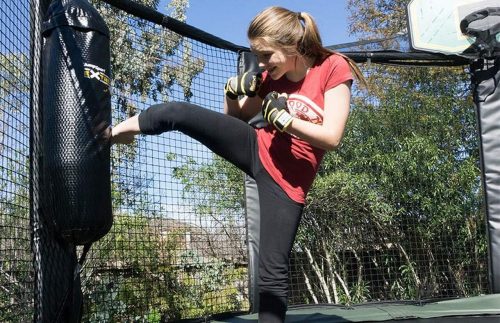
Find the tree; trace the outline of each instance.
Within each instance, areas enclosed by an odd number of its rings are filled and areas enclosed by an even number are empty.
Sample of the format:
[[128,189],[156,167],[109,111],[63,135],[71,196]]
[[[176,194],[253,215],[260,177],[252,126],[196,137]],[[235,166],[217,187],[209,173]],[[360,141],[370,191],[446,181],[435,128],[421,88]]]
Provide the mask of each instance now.
[[[24,306],[31,303],[33,275],[32,256],[30,245],[29,216],[29,174],[26,160],[20,153],[12,152],[8,146],[6,155],[1,155],[2,170],[1,174],[3,179],[0,185],[0,307],[0,321],[10,321],[15,319],[24,320],[30,320],[33,314],[29,312],[29,307],[20,311],[19,306]],[[9,159],[10,153],[14,159]]]
[[[113,95],[117,98],[113,110],[113,124],[139,113],[139,104],[144,104],[147,99],[165,102],[169,100],[170,89],[176,84],[182,88],[186,101],[192,96],[191,87],[192,81],[204,68],[205,63],[203,58],[194,56],[191,47],[191,43],[180,35],[167,29],[133,17],[126,13],[99,0],[91,1],[99,11],[107,23],[110,33],[112,86]],[[129,197],[136,196],[144,200],[149,179],[143,178],[138,181],[130,181],[128,176],[120,176],[121,171],[132,168],[141,142],[137,140],[133,145],[120,145],[114,148],[112,156],[113,174],[112,180],[113,186],[113,199],[115,206],[124,205],[133,206],[136,200]],[[185,13],[188,5],[188,0],[172,0],[166,6],[165,13],[171,17],[180,21],[185,21],[186,17]],[[160,0],[143,0],[138,2],[155,9],[159,8]]]
[[[26,108],[29,104],[28,57],[26,53],[12,52],[0,54],[0,99],[4,104],[0,112],[0,163],[3,182],[0,186],[0,230],[4,238],[0,239],[0,286],[0,296],[1,320],[22,319],[20,315],[3,309],[18,307],[25,298],[31,303],[33,286],[32,253],[30,249],[29,214],[29,194],[28,139],[29,129]],[[181,88],[186,100],[191,99],[191,82],[204,68],[204,60],[192,53],[190,41],[175,33],[134,18],[98,0],[92,1],[107,22],[111,35],[112,90],[115,97],[113,111],[114,123],[136,113],[139,105],[149,98],[168,101],[171,87],[176,86]],[[116,205],[136,206],[136,200],[126,199],[133,194],[143,203],[149,203],[146,190],[148,178],[137,184],[121,177],[120,170],[134,164],[138,146],[122,147],[113,150],[113,200]],[[162,294],[155,281],[141,281],[132,279],[120,287],[128,289],[121,294],[146,293],[150,287],[154,290],[153,295],[160,295],[167,305],[157,308],[165,311],[160,315],[183,315],[177,308],[172,309],[167,295]],[[124,219],[118,218],[115,230],[125,227],[128,235],[151,234],[149,227],[133,214],[128,214]],[[172,0],[167,7],[167,14],[181,21],[185,21],[185,10],[188,4],[188,0]],[[123,253],[124,260],[134,259],[131,268],[147,272],[146,267],[159,267],[153,262],[138,264],[140,260],[133,251]],[[156,234],[149,242],[137,247],[154,255],[155,246],[170,245]],[[94,287],[109,291],[111,300],[116,296],[105,277],[96,286],[83,285],[87,292]],[[104,269],[98,265],[110,263],[89,260],[85,267],[91,269],[83,275],[99,272]],[[175,275],[166,269],[158,274],[163,281],[173,281]],[[120,235],[113,232],[102,243],[119,240]],[[161,1],[146,1],[141,2],[156,9]],[[20,132],[22,136],[8,137],[12,132]],[[157,313],[152,311],[149,318],[154,319]],[[132,286],[142,288],[133,291]],[[21,313],[30,317],[33,313]],[[114,308],[108,307],[109,312],[113,312]],[[175,242],[169,246],[175,249]],[[125,248],[114,251],[124,252]],[[123,280],[127,282],[126,274]]]
[[[203,229],[170,219],[158,218],[153,213],[144,217],[142,210],[151,210],[153,202],[148,195],[148,188],[153,179],[143,177],[138,167],[137,153],[143,149],[140,138],[131,146],[115,146],[112,158],[113,168],[113,199],[115,211],[121,207],[126,211],[115,215],[115,221],[112,231],[94,246],[95,254],[86,268],[84,283],[88,319],[122,321],[131,318],[153,322],[202,316],[217,312],[241,309],[241,291],[235,285],[247,278],[241,268],[225,258],[235,255],[222,255],[218,235],[210,230],[198,232]],[[190,101],[192,80],[204,69],[205,61],[191,50],[191,41],[169,30],[132,17],[99,1],[93,1],[107,22],[111,35],[113,93],[117,99],[113,108],[115,123],[138,113],[140,106],[150,101],[169,101],[172,87],[181,88],[186,101]],[[167,15],[184,22],[187,0],[172,0],[166,8]],[[211,251],[206,253],[195,249],[187,249],[186,235],[205,237]],[[189,159],[185,164],[174,172],[195,171]],[[141,1],[145,5],[157,9],[161,1]],[[237,250],[241,249],[241,238],[234,242]],[[203,208],[201,203],[196,211],[206,212],[209,207]],[[234,237],[235,233],[230,228],[228,232]],[[169,226],[182,226],[176,230]],[[98,301],[104,297],[106,302]],[[161,232],[154,228],[163,228]],[[172,159],[174,155],[165,157]]]
[[[242,230],[242,225],[245,206],[243,172],[215,154],[213,160],[205,164],[198,164],[192,159],[186,160],[182,166],[174,169],[173,177],[177,179],[184,185],[183,192],[183,198],[195,201],[195,212],[200,220],[206,219],[210,221],[213,232],[209,232],[208,238],[213,257],[227,260],[235,264],[243,262],[246,258],[246,251],[243,238],[245,234]],[[220,252],[229,249],[235,251],[230,255],[225,255]],[[172,159],[179,158],[173,154],[167,157]]]
[[[113,201],[115,210],[122,207],[128,211],[116,215],[113,230],[93,247],[96,254],[85,268],[84,288],[86,292],[88,313],[91,319],[122,320],[133,317],[154,322],[209,314],[214,312],[238,309],[242,306],[238,298],[241,292],[233,286],[245,278],[243,270],[221,256],[216,232],[203,232],[200,236],[207,237],[212,253],[208,255],[182,251],[183,237],[190,232],[187,228],[172,230],[160,224],[164,219],[157,219],[153,213],[143,217],[140,210],[151,209],[152,202],[148,195],[148,187],[153,179],[142,177],[137,168],[137,154],[141,149],[142,140],[137,140],[133,146],[114,146],[112,159],[113,169]],[[192,80],[204,69],[204,60],[191,51],[191,41],[169,30],[132,17],[100,1],[93,1],[107,22],[111,35],[111,56],[114,103],[114,123],[139,112],[140,106],[148,101],[169,101],[172,87],[181,88],[186,101],[190,101]],[[169,3],[166,10],[170,17],[183,21],[188,0],[174,0]],[[140,1],[156,10],[161,1]],[[187,160],[185,165],[176,171],[195,171]],[[239,240],[232,240],[237,246],[236,250],[241,250],[242,235],[239,231]],[[167,232],[159,232],[153,227],[163,227]],[[99,302],[97,298],[105,297],[108,302]],[[220,304],[221,297],[230,302]],[[209,205],[200,212],[208,212]],[[235,235],[231,227],[227,233]]]
[[[485,238],[482,220],[476,125],[469,89],[467,75],[462,68],[417,68],[363,65],[370,87],[367,93],[354,97],[352,109],[342,147],[326,156],[320,173],[310,194],[296,248],[296,257],[306,256],[307,263],[303,264],[304,280],[310,286],[308,294],[303,295],[308,302],[356,302],[362,300],[393,299],[416,299],[429,297],[466,296],[478,294],[485,290]],[[350,0],[349,5],[351,12],[351,29],[362,39],[381,38],[395,34],[405,28],[405,8],[408,1],[388,0],[356,1]],[[395,41],[380,44],[393,48],[400,45]]]
[[29,215],[29,161],[27,157],[29,153],[29,121],[26,116],[29,99],[29,60],[26,53],[7,51],[0,54],[0,175],[2,179],[0,186],[0,321],[23,320],[30,320],[32,316],[27,305],[31,303],[33,278],[32,269],[32,255],[30,246]]

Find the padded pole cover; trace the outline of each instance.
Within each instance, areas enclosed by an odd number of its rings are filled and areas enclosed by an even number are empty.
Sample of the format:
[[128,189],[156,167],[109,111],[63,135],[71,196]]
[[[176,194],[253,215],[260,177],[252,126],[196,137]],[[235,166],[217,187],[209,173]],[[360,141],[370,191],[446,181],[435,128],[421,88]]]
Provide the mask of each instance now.
[[44,41],[42,57],[43,72],[42,131],[43,141],[42,156],[43,172],[42,177],[43,187],[43,218],[67,241],[73,244],[87,244],[97,240],[108,232],[112,224],[110,171],[110,158],[109,127],[111,123],[110,70],[109,30],[99,13],[85,0],[54,0],[49,8],[42,30]]
[[[260,230],[260,212],[258,190],[255,180],[249,176],[245,174],[245,191],[246,211],[247,233],[247,237],[249,264],[249,290],[250,312],[254,313],[258,312],[259,306],[258,278],[259,272],[259,252]],[[241,52],[239,59],[239,73],[241,74],[247,71],[259,71],[257,58],[252,52]],[[266,127],[267,123],[263,118],[262,113],[259,113],[249,121],[249,124],[256,128]]]
[[474,62],[471,67],[474,100],[478,118],[478,124],[480,135],[480,150],[483,188],[484,189],[486,218],[487,226],[487,234],[489,238],[489,266],[490,284],[492,292],[496,293],[500,293],[500,58],[498,57],[494,60],[485,60],[481,59]]

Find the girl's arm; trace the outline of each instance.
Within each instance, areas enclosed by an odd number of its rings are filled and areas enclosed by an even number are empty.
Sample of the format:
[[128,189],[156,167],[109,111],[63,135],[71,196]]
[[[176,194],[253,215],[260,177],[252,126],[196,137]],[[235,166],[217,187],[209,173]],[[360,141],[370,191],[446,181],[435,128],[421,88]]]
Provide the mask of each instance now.
[[311,123],[294,117],[292,122],[288,127],[286,131],[306,141],[316,147],[326,150],[332,150],[339,146],[342,139],[350,108],[350,87],[351,81],[347,81],[329,90],[325,94],[323,124],[321,125]]

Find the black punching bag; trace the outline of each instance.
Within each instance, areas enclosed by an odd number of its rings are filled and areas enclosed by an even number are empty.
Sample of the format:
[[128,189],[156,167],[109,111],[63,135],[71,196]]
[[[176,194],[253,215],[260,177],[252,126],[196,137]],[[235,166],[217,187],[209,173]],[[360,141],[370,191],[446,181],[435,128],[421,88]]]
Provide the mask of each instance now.
[[44,41],[42,58],[43,66],[43,121],[42,176],[43,216],[47,223],[53,226],[57,233],[68,242],[77,245],[87,244],[97,240],[106,234],[112,226],[110,171],[110,148],[109,137],[111,120],[109,31],[106,24],[95,8],[86,0],[54,0],[50,6],[43,24],[43,33]]

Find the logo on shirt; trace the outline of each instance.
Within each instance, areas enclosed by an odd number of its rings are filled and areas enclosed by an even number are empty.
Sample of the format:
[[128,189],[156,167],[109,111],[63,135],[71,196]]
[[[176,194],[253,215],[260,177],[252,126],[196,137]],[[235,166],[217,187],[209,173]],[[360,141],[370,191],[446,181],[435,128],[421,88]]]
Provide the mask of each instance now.
[[323,120],[323,109],[319,107],[316,103],[307,97],[303,95],[297,94],[290,94],[287,101],[287,105],[290,114],[294,117],[310,122],[317,124],[322,124]]

